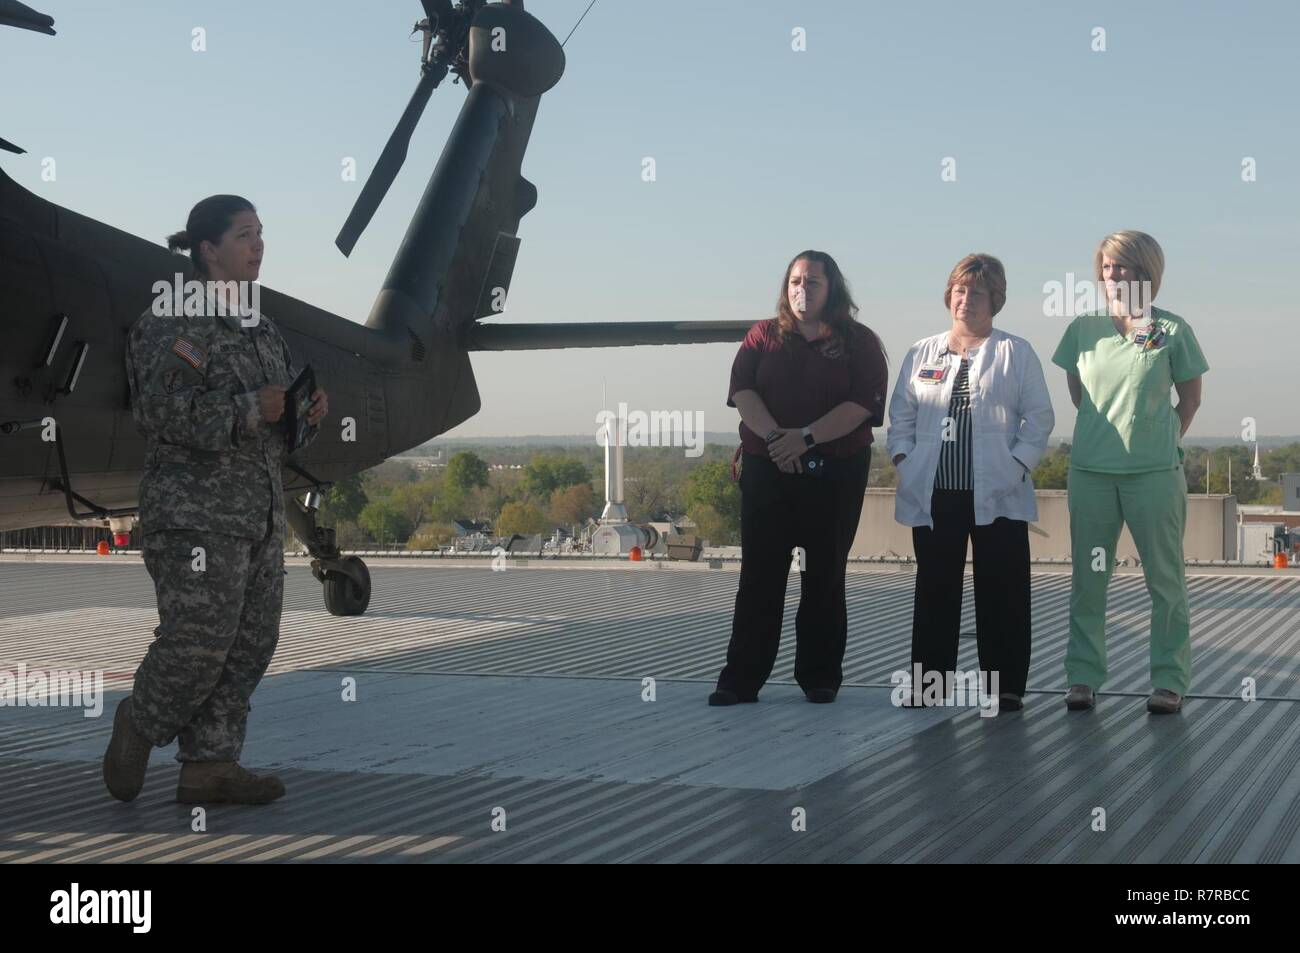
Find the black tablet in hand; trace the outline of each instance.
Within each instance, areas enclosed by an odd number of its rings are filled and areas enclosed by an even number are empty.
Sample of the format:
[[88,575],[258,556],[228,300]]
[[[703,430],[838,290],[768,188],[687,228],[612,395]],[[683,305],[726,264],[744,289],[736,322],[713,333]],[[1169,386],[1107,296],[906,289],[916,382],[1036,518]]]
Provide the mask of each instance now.
[[310,365],[306,365],[285,393],[286,445],[289,453],[293,453],[305,443],[309,429],[308,416],[312,401],[312,396],[317,389],[313,370]]

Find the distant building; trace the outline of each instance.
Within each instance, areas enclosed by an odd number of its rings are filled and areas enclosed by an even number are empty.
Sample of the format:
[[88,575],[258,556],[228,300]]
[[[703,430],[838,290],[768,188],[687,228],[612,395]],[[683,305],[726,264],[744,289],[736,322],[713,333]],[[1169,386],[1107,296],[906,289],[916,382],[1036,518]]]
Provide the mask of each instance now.
[[1283,500],[1282,507],[1285,512],[1300,513],[1300,473],[1282,474],[1280,478],[1283,488]]
[[417,470],[427,470],[444,467],[447,464],[440,453],[434,456],[403,455],[393,458]]
[[541,553],[543,546],[543,539],[542,534],[532,534],[528,535],[518,534],[513,534],[504,547],[508,553],[514,554],[523,553]]

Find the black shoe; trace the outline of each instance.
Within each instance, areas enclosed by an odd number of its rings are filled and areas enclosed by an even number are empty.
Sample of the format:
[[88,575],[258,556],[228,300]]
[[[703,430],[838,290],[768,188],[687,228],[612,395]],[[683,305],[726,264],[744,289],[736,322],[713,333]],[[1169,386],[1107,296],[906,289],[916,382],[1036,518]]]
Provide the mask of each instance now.
[[759,700],[756,695],[743,697],[739,696],[736,692],[725,689],[719,689],[712,692],[708,699],[709,706],[728,706],[740,703],[755,703]]
[[806,698],[809,702],[821,704],[830,703],[835,701],[837,694],[837,690],[828,688],[817,688],[805,691]]
[[1019,711],[1023,709],[1023,696],[1013,693],[1001,693],[999,696],[999,710],[1004,711]]

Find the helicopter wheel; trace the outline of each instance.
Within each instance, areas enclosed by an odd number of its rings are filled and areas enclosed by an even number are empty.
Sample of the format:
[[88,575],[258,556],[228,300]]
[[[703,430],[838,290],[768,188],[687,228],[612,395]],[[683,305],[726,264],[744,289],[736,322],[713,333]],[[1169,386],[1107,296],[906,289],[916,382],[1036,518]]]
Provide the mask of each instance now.
[[358,570],[364,581],[363,585],[358,586],[349,575],[339,571],[328,571],[323,582],[324,599],[327,610],[332,614],[337,616],[362,615],[368,606],[371,595],[371,585],[369,572],[364,562],[358,556],[343,556],[342,562],[349,563]]

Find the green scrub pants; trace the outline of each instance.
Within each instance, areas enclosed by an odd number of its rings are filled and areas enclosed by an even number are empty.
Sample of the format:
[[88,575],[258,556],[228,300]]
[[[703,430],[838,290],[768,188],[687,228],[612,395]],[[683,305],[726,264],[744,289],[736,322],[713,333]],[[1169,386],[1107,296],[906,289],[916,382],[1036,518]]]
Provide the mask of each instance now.
[[1108,585],[1123,524],[1127,523],[1137,549],[1152,602],[1150,638],[1151,687],[1169,689],[1183,696],[1189,688],[1191,667],[1190,618],[1184,568],[1183,541],[1187,507],[1185,475],[1181,466],[1169,470],[1129,474],[1108,474],[1070,468],[1068,479],[1068,500],[1072,546],[1072,584],[1070,604],[1069,640],[1065,660],[1067,683],[1100,688],[1107,678],[1105,623]]

